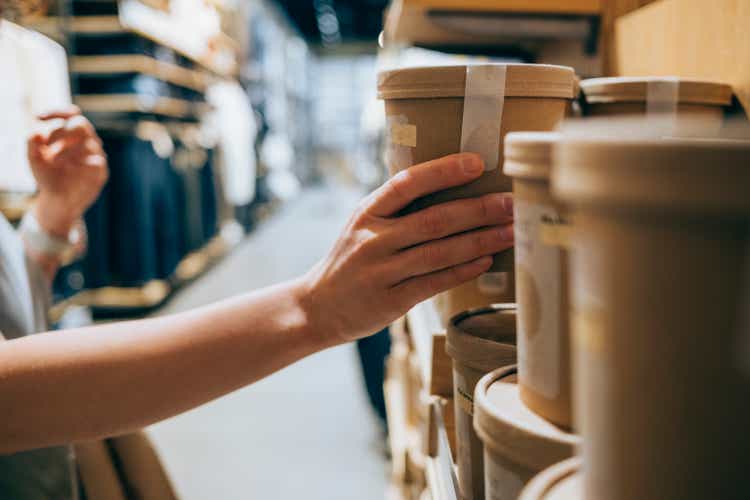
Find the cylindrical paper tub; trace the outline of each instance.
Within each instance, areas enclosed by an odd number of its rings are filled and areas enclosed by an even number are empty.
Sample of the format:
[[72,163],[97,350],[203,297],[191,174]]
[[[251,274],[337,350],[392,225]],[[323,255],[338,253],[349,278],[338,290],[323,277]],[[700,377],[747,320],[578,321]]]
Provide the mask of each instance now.
[[748,309],[750,286],[750,142],[707,140],[622,140],[583,138],[561,140],[553,173],[553,192],[572,208],[575,221],[571,257],[571,288],[575,424],[583,437],[584,485],[586,499],[591,500],[750,498],[750,431],[750,327]]
[[[503,155],[503,138],[508,132],[521,130],[544,131],[554,130],[563,118],[568,101],[574,97],[575,77],[573,69],[560,66],[517,64],[410,68],[383,72],[379,75],[378,97],[385,100],[389,139],[388,166],[392,175],[415,164],[462,151],[479,153],[485,161],[485,173],[474,182],[424,197],[410,209],[416,209],[446,201],[511,190],[511,181],[502,173]],[[513,271],[512,250],[497,255],[491,271]]]
[[585,103],[584,112],[588,116],[661,115],[667,114],[672,121],[670,135],[681,136],[716,136],[722,127],[725,108],[731,105],[732,97],[732,88],[728,85],[710,81],[672,77],[609,77],[583,80],[580,84]]
[[498,304],[490,307],[461,313],[452,319],[447,329],[446,350],[453,360],[454,396],[458,476],[459,486],[463,499],[467,500],[484,499],[482,455],[482,446],[472,426],[472,417],[474,410],[473,398],[475,385],[482,376],[499,367],[516,364],[516,311],[515,304]]
[[515,302],[515,291],[514,274],[507,272],[492,272],[483,274],[475,279],[439,294],[436,298],[436,304],[443,323],[448,324],[453,316],[464,311],[486,307],[492,304]]
[[518,363],[520,396],[530,409],[554,423],[569,429],[571,425],[571,386],[568,311],[568,269],[566,244],[569,228],[569,220],[564,206],[551,197],[549,181],[553,147],[560,138],[557,133],[531,132],[517,132],[506,135],[504,172],[513,178],[516,279],[518,314]]
[[581,468],[581,463],[580,458],[575,457],[556,464],[543,471],[532,479],[523,490],[518,500],[583,500]]
[[563,430],[529,410],[520,399],[515,377],[515,367],[507,367],[493,371],[482,378],[475,388],[475,402],[474,427],[483,444],[485,493],[485,500],[516,500],[524,485],[539,472],[556,463],[572,456],[580,442],[578,437]]

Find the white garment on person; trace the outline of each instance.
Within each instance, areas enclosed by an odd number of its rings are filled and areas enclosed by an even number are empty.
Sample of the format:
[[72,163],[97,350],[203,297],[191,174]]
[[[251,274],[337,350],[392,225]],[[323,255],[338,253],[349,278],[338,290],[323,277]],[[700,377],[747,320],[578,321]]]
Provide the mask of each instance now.
[[2,19],[0,23],[0,106],[0,159],[0,191],[30,193],[35,191],[36,184],[28,163],[26,141],[36,125],[35,115],[69,106],[71,99],[66,55],[62,46],[42,35]]
[[218,133],[221,154],[225,198],[231,204],[237,206],[246,205],[255,198],[256,158],[254,152],[254,145],[257,134],[257,127],[249,99],[240,85],[233,81],[221,81],[210,86],[207,92],[207,100],[214,108],[212,122]]

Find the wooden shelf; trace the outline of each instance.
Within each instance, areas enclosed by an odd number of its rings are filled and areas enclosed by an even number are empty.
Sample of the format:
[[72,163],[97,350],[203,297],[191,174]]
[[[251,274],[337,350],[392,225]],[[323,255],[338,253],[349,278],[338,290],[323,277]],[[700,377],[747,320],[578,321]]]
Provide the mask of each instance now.
[[113,34],[126,32],[125,28],[121,25],[118,16],[82,16],[70,17],[47,16],[43,17],[33,18],[22,21],[23,26],[41,33],[55,39],[60,39],[65,31],[75,34]]
[[602,9],[602,5],[605,0],[403,0],[403,6],[418,6],[424,9],[435,9],[465,11],[502,12],[544,13],[567,14],[598,14]]
[[433,500],[456,500],[460,499],[455,465],[453,461],[443,414],[443,405],[440,398],[434,398],[430,405],[429,428],[429,441],[425,466],[426,483]]
[[122,73],[139,73],[148,75],[170,83],[204,93],[208,85],[208,78],[205,73],[182,67],[172,63],[161,61],[149,56],[135,54],[133,55],[77,56],[70,57],[70,68],[72,73],[87,75],[106,75]]
[[115,114],[120,113],[151,113],[173,118],[190,118],[204,113],[210,109],[207,103],[198,103],[170,97],[154,97],[131,94],[88,94],[74,96],[74,101],[81,109],[85,113]]
[[392,2],[387,15],[384,30],[386,40],[399,43],[438,46],[456,45],[467,46],[509,46],[530,41],[561,40],[595,40],[596,28],[595,20],[602,10],[601,0],[559,1],[546,0],[532,1],[487,1],[477,0],[459,1],[437,0],[404,0]]
[[436,336],[445,336],[445,328],[435,307],[434,303],[431,299],[418,304],[407,313],[407,318],[409,330],[418,361],[424,387],[430,387],[431,379],[431,373],[433,354],[433,338]]
[[119,9],[120,21],[125,28],[155,42],[171,48],[177,52],[205,67],[220,76],[237,76],[239,69],[237,57],[238,47],[235,41],[222,32],[210,33],[195,32],[190,20],[176,18],[169,13],[145,5],[139,0],[121,0]]
[[73,16],[69,17],[49,16],[25,19],[22,23],[25,27],[39,32],[53,39],[61,41],[67,32],[78,35],[105,35],[131,32],[171,49],[177,52],[219,76],[235,76],[239,69],[237,58],[238,47],[235,41],[223,33],[218,33],[209,40],[198,43],[194,41],[184,27],[174,26],[168,13],[156,8],[147,6],[138,0],[122,3],[126,8],[127,15],[123,16],[112,15],[108,16]]

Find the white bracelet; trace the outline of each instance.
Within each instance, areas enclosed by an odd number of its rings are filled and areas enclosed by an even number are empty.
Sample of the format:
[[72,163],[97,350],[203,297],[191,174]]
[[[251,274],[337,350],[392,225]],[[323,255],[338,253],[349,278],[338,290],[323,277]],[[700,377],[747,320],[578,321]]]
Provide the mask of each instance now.
[[50,235],[40,224],[31,211],[28,211],[24,216],[19,227],[19,233],[26,244],[33,252],[57,258],[61,265],[66,265],[74,261],[77,256],[77,246],[82,240],[83,235],[81,229],[82,224],[78,223],[74,224],[68,235],[67,240]]

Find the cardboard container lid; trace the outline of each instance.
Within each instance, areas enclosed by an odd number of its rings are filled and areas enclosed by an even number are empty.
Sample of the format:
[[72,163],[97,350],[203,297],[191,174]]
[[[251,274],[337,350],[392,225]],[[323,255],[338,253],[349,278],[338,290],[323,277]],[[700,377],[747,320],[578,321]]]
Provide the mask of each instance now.
[[580,81],[580,87],[588,103],[601,104],[619,102],[643,102],[647,100],[649,82],[670,81],[679,81],[679,91],[678,98],[680,103],[702,104],[706,105],[727,106],[731,104],[733,91],[731,86],[722,83],[696,79],[661,77],[609,77],[588,79]]
[[560,140],[560,134],[553,132],[513,132],[506,135],[504,148],[505,152],[504,173],[511,177],[541,180],[549,180],[551,170],[554,145]]
[[456,361],[481,371],[489,371],[508,364],[514,364],[516,356],[516,304],[496,304],[488,307],[466,311],[454,316],[449,323],[447,330],[446,345],[446,352]]
[[585,205],[594,204],[603,206],[626,207],[632,210],[658,210],[688,212],[699,212],[704,215],[717,214],[750,215],[750,141],[686,139],[654,139],[572,138],[561,139],[555,150],[555,167],[552,173],[552,188],[555,195],[571,205]]
[[581,470],[581,461],[580,457],[574,457],[554,465],[541,472],[528,483],[519,496],[519,500],[584,500]]
[[493,371],[486,375],[477,383],[474,398],[475,409],[474,418],[474,427],[485,446],[502,455],[511,461],[533,470],[541,470],[552,464],[570,458],[581,441],[579,436],[566,432],[533,412],[524,405],[520,398],[517,384],[507,382],[506,377],[511,373],[507,367]]
[[[464,97],[466,82],[466,65],[454,66],[422,67],[399,69],[381,72],[378,76],[378,99],[388,99],[438,98],[445,97]],[[505,97],[528,97],[573,99],[577,87],[574,70],[570,67],[538,64],[506,64]]]

